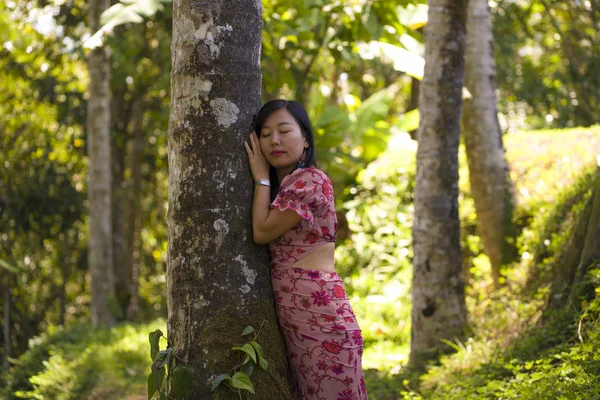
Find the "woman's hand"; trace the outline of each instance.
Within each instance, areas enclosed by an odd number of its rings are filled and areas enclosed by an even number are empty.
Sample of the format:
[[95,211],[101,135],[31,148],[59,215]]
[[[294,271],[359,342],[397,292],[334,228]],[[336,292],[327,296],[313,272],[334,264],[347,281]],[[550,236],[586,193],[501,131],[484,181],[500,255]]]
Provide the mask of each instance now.
[[262,152],[260,147],[259,140],[255,132],[250,135],[250,146],[246,141],[244,144],[246,151],[248,155],[250,167],[254,180],[263,179],[269,179],[269,164]]

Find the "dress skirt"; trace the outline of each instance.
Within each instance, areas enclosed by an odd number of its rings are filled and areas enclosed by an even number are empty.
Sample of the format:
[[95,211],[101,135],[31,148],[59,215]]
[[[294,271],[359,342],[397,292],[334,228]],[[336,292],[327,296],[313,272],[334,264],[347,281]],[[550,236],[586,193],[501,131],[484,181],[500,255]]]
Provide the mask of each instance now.
[[276,268],[272,269],[272,283],[274,291],[279,322],[285,339],[289,362],[295,379],[294,385],[302,400],[363,400],[367,399],[361,363],[363,348],[362,335],[339,275],[315,270],[296,268]]

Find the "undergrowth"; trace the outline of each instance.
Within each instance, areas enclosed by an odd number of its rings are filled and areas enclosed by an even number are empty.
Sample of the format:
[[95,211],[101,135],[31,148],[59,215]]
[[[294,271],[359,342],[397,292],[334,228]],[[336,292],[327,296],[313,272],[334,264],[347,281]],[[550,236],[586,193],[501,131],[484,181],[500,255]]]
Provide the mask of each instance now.
[[99,399],[121,399],[132,393],[146,393],[145,389],[149,366],[148,333],[158,327],[164,328],[165,323],[162,319],[151,323],[139,325],[122,325],[107,329],[91,329],[87,326],[80,325],[65,329],[53,327],[42,335],[31,340],[29,350],[19,358],[7,373],[3,375],[0,395],[1,399],[43,399],[52,400]]

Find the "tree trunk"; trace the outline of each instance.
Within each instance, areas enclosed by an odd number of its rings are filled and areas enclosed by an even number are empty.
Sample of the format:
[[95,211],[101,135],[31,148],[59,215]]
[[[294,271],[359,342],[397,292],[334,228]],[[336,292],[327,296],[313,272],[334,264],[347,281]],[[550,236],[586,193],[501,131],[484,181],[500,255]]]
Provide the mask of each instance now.
[[[405,112],[408,112],[419,108],[419,102],[420,82],[417,78],[411,77],[411,89],[409,102]],[[418,129],[409,132],[412,140],[417,140]]]
[[10,294],[11,290],[11,286],[12,276],[8,272],[4,272],[5,276],[4,283],[4,306],[3,327],[4,349],[3,366],[3,370],[8,370],[10,366],[9,357],[13,356],[12,355],[12,344],[11,321],[11,296]]
[[571,307],[575,305],[575,309],[579,309],[579,298],[582,293],[581,282],[585,281],[585,276],[590,266],[595,262],[600,262],[600,173],[598,173],[592,193],[578,217],[569,237],[553,265],[553,277],[552,288],[548,306],[554,308]]
[[237,399],[238,395],[223,386],[214,394],[210,391],[212,381],[220,374],[230,372],[239,360],[230,347],[245,342],[240,333],[249,324],[258,329],[263,320],[267,320],[257,340],[263,347],[270,365],[268,374],[256,367],[252,378],[258,399],[291,399],[287,378],[287,363],[283,340],[278,328],[269,273],[266,247],[254,245],[252,240],[251,217],[253,187],[243,144],[250,134],[252,118],[260,106],[261,75],[259,67],[262,23],[260,2],[252,0],[235,1],[197,1],[184,0],[173,3],[173,26],[170,124],[168,135],[169,179],[169,204],[167,220],[169,242],[167,278],[168,322],[167,326],[169,342],[173,349],[172,368],[181,363],[194,367],[189,399]]
[[495,285],[499,283],[501,266],[507,262],[510,254],[507,250],[507,233],[513,231],[510,226],[512,222],[512,201],[510,181],[497,114],[496,77],[493,49],[493,35],[488,0],[470,0],[468,4],[467,17],[467,40],[465,74],[465,85],[471,94],[471,98],[465,100],[462,120],[465,145],[468,162],[472,196],[475,204],[478,226],[484,246],[485,254],[489,257],[492,269],[492,275]]
[[66,296],[67,285],[70,274],[70,264],[68,236],[68,232],[60,234],[61,248],[59,259],[61,266],[61,282],[60,297],[59,308],[60,306],[59,315],[59,326],[65,327],[66,302],[67,294]]
[[[94,326],[105,326],[113,324],[115,319],[111,310],[115,301],[111,208],[111,172],[110,121],[110,92],[109,88],[110,70],[110,56],[108,47],[99,47],[90,51],[88,58],[88,66],[90,78],[88,106],[87,111],[87,134],[89,167],[88,192],[90,223],[88,259],[91,282],[92,312],[92,322]],[[109,2],[105,0],[91,0],[88,12],[90,31],[95,33],[100,27],[99,21],[100,15],[108,6]]]
[[413,230],[414,258],[413,262],[411,351],[409,364],[420,369],[427,360],[433,359],[448,346],[442,343],[440,339],[453,340],[462,336],[466,325],[466,311],[460,249],[460,234],[458,214],[458,147],[464,71],[465,25],[465,0],[438,0],[429,2],[429,17],[425,32],[425,72],[421,87],[420,101],[421,119],[418,136],[416,187],[414,191],[415,211]]
[[126,250],[125,263],[129,272],[126,283],[128,287],[129,301],[126,310],[127,320],[134,320],[139,311],[139,298],[138,291],[140,260],[141,230],[143,210],[141,202],[142,159],[143,153],[144,137],[143,126],[144,104],[141,96],[133,102],[129,132],[132,137],[127,146],[127,167],[130,176],[128,187],[126,210],[126,230],[125,234]]
[[[124,85],[112,87],[111,112],[111,126],[112,192],[112,232],[115,293],[118,307],[117,316],[121,321],[124,317],[124,312],[127,308],[130,300],[130,283],[131,269],[127,259],[126,232],[127,228],[126,207],[126,199],[130,189],[125,178],[125,161],[127,153],[128,133],[126,129],[127,122],[130,118],[129,108],[125,96],[130,94]],[[118,26],[115,34],[124,34],[124,26]]]

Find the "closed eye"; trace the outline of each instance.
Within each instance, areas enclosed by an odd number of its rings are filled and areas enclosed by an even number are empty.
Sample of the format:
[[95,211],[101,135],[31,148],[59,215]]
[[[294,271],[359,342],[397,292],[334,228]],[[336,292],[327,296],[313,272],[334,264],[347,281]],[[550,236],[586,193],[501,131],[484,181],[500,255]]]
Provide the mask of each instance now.
[[288,133],[291,131],[287,130],[289,131],[281,131],[282,134]]

